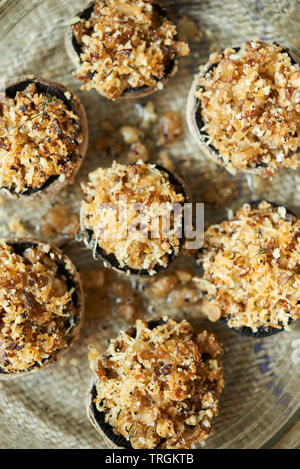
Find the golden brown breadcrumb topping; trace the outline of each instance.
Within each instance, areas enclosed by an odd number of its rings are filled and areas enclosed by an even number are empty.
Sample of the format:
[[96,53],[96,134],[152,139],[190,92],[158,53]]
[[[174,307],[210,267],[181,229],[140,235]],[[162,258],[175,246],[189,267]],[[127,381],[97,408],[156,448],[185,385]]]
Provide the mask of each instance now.
[[222,360],[223,350],[213,334],[204,331],[195,336],[189,323],[185,321],[178,323],[170,318],[164,323],[153,328],[153,324],[138,319],[134,328],[126,333],[122,332],[117,339],[112,340],[104,356],[98,358],[91,352],[91,358],[95,358],[95,367],[97,396],[95,401],[98,411],[105,412],[105,421],[111,425],[115,433],[124,437],[137,449],[153,448],[178,449],[191,448],[206,439],[212,430],[212,418],[218,414],[218,401],[224,385]]
[[[100,168],[89,174],[89,183],[83,183],[82,187],[84,194],[82,204],[82,227],[91,231],[95,248],[100,247],[108,254],[114,254],[121,268],[129,267],[136,270],[147,269],[150,275],[155,273],[154,268],[158,265],[166,267],[169,261],[169,255],[179,253],[181,239],[177,234],[182,224],[183,213],[173,214],[174,204],[183,204],[185,198],[183,193],[173,186],[167,173],[157,168],[153,165],[138,161],[137,163],[129,166],[113,163],[112,167],[104,169]],[[164,223],[161,227],[155,224],[159,219],[170,220],[170,230],[164,231]],[[126,209],[128,215],[124,215]]]
[[180,112],[176,111],[167,111],[159,120],[159,133],[158,146],[168,146],[172,144],[181,139],[184,133],[184,120]]
[[96,0],[92,16],[88,19],[82,19],[73,26],[73,33],[82,50],[80,57],[81,61],[75,77],[84,82],[87,90],[94,88],[111,99],[116,99],[127,90],[144,87],[156,88],[160,81],[164,79],[173,66],[176,55],[186,55],[190,52],[188,45],[177,40],[177,33],[176,26],[161,16],[153,1],[135,0]]
[[233,219],[211,227],[206,231],[203,251],[199,255],[199,263],[203,269],[203,276],[196,280],[199,287],[204,292],[203,310],[211,320],[215,321],[222,317],[226,318],[230,327],[239,328],[246,326],[250,328],[255,332],[261,327],[287,328],[290,320],[300,317],[300,220],[288,213],[284,207],[275,207],[263,200],[257,207],[246,204],[236,213]]
[[203,203],[211,206],[215,208],[218,208],[230,205],[233,201],[238,195],[238,181],[234,178],[224,169],[219,168],[218,171],[205,168],[205,170],[198,175],[200,181],[201,179],[201,185],[199,188],[199,198]]
[[4,102],[0,103],[0,187],[18,194],[26,193],[30,189],[38,190],[53,177],[65,177],[77,164],[76,160],[78,148],[83,139],[81,125],[78,116],[71,111],[63,101],[53,96],[39,93],[35,84],[31,82],[23,92],[17,92],[15,99],[5,97]]
[[78,214],[68,209],[65,205],[61,204],[56,204],[45,212],[38,225],[38,230],[40,234],[43,239],[51,240],[52,243],[58,245],[62,245],[76,238],[80,223]]
[[50,245],[37,245],[26,249],[22,255],[16,253],[13,247],[2,241],[0,245],[0,372],[11,373],[30,370],[41,366],[47,360],[51,358],[55,360],[58,352],[68,346],[69,340],[69,333],[77,323],[76,309],[73,303],[72,296],[75,291],[75,287],[70,287],[65,273],[68,271],[68,265],[63,263],[65,272],[60,269],[58,262],[64,262],[51,251]]
[[300,146],[300,66],[292,61],[288,53],[281,47],[274,44],[257,42],[256,40],[247,42],[237,50],[233,49],[226,49],[223,53],[211,54],[209,66],[202,69],[199,83],[200,87],[196,94],[201,103],[201,110],[203,123],[202,134],[207,143],[211,145],[220,152],[221,159],[228,170],[234,173],[238,170],[245,170],[253,168],[260,168],[263,176],[268,177],[281,167],[298,168],[299,162],[296,153]]

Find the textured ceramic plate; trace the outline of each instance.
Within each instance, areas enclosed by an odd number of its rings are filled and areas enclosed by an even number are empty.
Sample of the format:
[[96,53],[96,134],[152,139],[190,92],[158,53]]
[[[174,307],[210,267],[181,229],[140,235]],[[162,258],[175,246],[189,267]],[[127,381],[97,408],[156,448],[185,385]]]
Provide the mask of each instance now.
[[[263,340],[255,340],[241,337],[221,326],[208,323],[202,317],[198,307],[175,308],[168,304],[153,302],[145,299],[145,314],[169,313],[187,317],[215,332],[225,345],[225,367],[226,387],[221,400],[220,414],[215,421],[214,433],[207,441],[205,448],[259,448],[273,443],[286,424],[293,419],[300,405],[299,343],[300,323],[294,324],[290,333],[285,333]],[[110,337],[126,326],[125,322],[99,310],[99,317],[88,317],[80,341],[55,368],[9,383],[0,383],[0,447],[51,448],[103,448],[105,443],[95,433],[86,418],[85,402],[90,376],[87,359],[88,343],[96,344],[103,349]],[[1,0],[0,5],[0,51],[2,80],[26,73],[37,74],[63,83],[79,94],[88,113],[92,143],[86,160],[74,186],[64,192],[59,198],[73,210],[77,210],[80,198],[80,183],[93,167],[111,164],[111,157],[96,152],[92,142],[99,136],[101,120],[110,119],[119,125],[139,123],[139,106],[134,102],[111,103],[95,93],[80,92],[80,85],[71,77],[72,67],[64,49],[64,35],[67,23],[87,2],[79,0]],[[177,22],[186,14],[200,34],[190,36],[191,56],[180,61],[179,73],[170,81],[165,90],[154,95],[153,99],[158,115],[170,109],[184,111],[188,92],[194,71],[208,58],[210,50],[240,43],[253,37],[274,40],[300,52],[299,26],[300,1],[259,0],[255,1],[213,0],[161,0],[171,16]],[[229,206],[234,209],[250,198],[266,198],[286,205],[300,216],[300,173],[284,172],[262,185],[260,180],[249,178],[237,178],[238,196]],[[195,201],[201,202],[201,194],[206,183],[202,176],[207,163],[186,131],[184,139],[169,150],[177,170],[191,187]],[[42,215],[56,199],[40,205],[5,202],[0,206],[0,231],[2,236],[9,234],[8,221],[17,214],[29,231],[36,235],[36,227]],[[67,250],[80,269],[88,269],[92,263],[90,254],[79,245]],[[206,208],[206,222],[217,221],[226,215],[226,208]],[[211,171],[221,171],[211,166]]]

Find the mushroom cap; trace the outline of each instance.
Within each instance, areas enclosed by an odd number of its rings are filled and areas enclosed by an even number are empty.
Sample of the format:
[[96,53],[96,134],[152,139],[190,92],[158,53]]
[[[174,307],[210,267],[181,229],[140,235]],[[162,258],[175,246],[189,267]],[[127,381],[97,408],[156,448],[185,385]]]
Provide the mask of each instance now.
[[[244,326],[240,328],[233,328],[228,326],[228,321],[226,317],[224,317],[219,319],[219,322],[225,325],[235,332],[239,334],[247,337],[258,338],[262,338],[272,336],[284,331],[283,327],[282,329],[273,327],[266,328],[261,325],[255,333],[250,327]],[[198,273],[201,278],[204,274],[204,271],[202,265],[197,263],[197,252],[195,257],[198,268]],[[255,201],[249,201],[248,204],[255,209],[258,205],[264,200],[260,199]],[[278,208],[282,206],[282,205],[275,202],[266,201],[271,205]],[[295,214],[290,210],[285,207],[288,214],[293,216],[297,218]]]
[[[128,267],[120,267],[118,261],[116,257],[113,253],[107,255],[104,250],[99,246],[97,246],[96,253],[99,258],[104,262],[107,267],[124,274],[139,277],[146,277],[150,276],[149,271],[145,269],[141,269],[139,270]],[[168,174],[170,183],[180,192],[184,195],[185,199],[183,203],[190,202],[191,198],[190,192],[181,178],[162,166],[158,165],[155,165],[156,168],[167,173]],[[93,233],[92,231],[85,228],[82,221],[83,217],[81,215],[81,229],[84,234],[84,242],[89,249],[94,250],[94,246],[92,237]],[[153,270],[154,270],[158,273],[168,268],[160,265],[156,265]],[[179,254],[175,254],[174,251],[169,256],[168,266]],[[182,237],[180,243],[180,250],[182,249],[184,242],[184,237]],[[182,221],[182,226],[184,226],[184,215]]]
[[[121,435],[115,434],[111,425],[105,422],[105,412],[99,412],[97,409],[94,401],[97,395],[96,387],[97,379],[93,377],[91,385],[88,391],[88,397],[87,414],[88,418],[92,425],[95,429],[103,438],[106,444],[112,449],[132,449],[132,446],[128,440]],[[150,328],[154,328],[167,322],[164,318],[155,318],[147,321]],[[134,331],[136,327],[132,327],[125,332],[130,334],[131,336]]]
[[[82,164],[87,152],[89,137],[88,123],[86,114],[84,108],[79,99],[69,88],[59,83],[31,75],[27,75],[11,80],[6,83],[5,92],[8,97],[15,98],[16,92],[25,90],[30,83],[35,83],[39,92],[54,96],[63,101],[78,117],[81,124],[83,140],[76,151],[75,159],[76,163],[71,173],[66,175],[63,181],[59,180],[59,176],[51,176],[41,188],[29,190],[26,192],[18,194],[9,190],[8,188],[0,188],[0,192],[12,199],[35,200],[39,200],[47,198],[57,193],[69,184],[73,183],[76,175]],[[71,98],[67,99],[66,94],[70,94]]]
[[[65,36],[65,47],[68,55],[73,65],[77,68],[80,61],[80,47],[75,38],[73,32],[73,28],[71,24],[67,30]],[[146,86],[135,88],[129,88],[123,92],[121,96],[117,98],[118,100],[125,99],[135,99],[144,98],[156,92],[158,88]],[[165,78],[158,82],[164,85],[171,77],[175,75],[178,69],[178,62],[176,58],[169,63],[168,65]],[[88,19],[92,14],[95,2],[90,2],[86,8],[75,15],[76,17]],[[166,17],[166,12],[157,4],[152,5],[157,8],[161,16]],[[97,91],[100,95],[106,97],[104,92]]]
[[55,361],[50,357],[39,367],[35,367],[27,371],[20,371],[12,373],[5,373],[0,370],[0,381],[13,379],[38,372],[46,367],[53,366],[56,361],[64,355],[79,337],[81,328],[83,324],[85,312],[84,293],[81,278],[76,268],[69,258],[59,249],[52,244],[46,243],[34,238],[9,238],[4,240],[8,245],[19,246],[19,251],[21,252],[30,247],[38,245],[50,245],[52,252],[63,261],[67,261],[69,266],[71,267],[71,272],[68,271],[69,277],[74,286],[76,291],[77,311],[77,315],[78,323],[73,327],[69,337],[69,341],[68,346],[62,349],[57,352]]
[[130,442],[125,439],[122,435],[117,435],[115,434],[111,425],[105,422],[105,414],[97,410],[94,400],[97,394],[96,391],[96,381],[93,377],[91,388],[88,393],[88,398],[87,415],[90,422],[95,429],[102,437],[109,448],[114,449],[132,449]]
[[[207,144],[204,135],[208,135],[200,131],[204,124],[202,119],[201,110],[201,102],[195,95],[201,86],[200,85],[200,78],[203,77],[203,72],[196,74],[189,92],[187,101],[186,116],[187,124],[190,132],[195,139],[204,155],[215,163],[224,167],[222,156],[218,150],[214,148],[211,144]],[[247,173],[255,175],[261,175],[263,171],[264,167],[257,167],[253,168],[249,168],[246,170],[242,170],[236,169],[234,174],[247,172]],[[288,49],[283,49],[282,52],[286,52],[289,56],[293,64],[300,64],[300,59],[298,56]],[[203,68],[205,74],[218,64],[211,65],[209,61]],[[241,47],[233,47],[234,50],[238,51]]]

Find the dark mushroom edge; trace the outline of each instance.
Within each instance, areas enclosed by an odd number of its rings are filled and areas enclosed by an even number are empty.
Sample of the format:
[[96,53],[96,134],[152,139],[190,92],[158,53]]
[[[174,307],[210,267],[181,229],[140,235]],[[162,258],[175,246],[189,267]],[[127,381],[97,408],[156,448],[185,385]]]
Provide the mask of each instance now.
[[[219,322],[225,325],[230,329],[242,335],[247,337],[258,338],[262,338],[272,336],[284,331],[284,328],[264,327],[263,326],[259,327],[255,333],[250,327],[245,326],[240,328],[233,328],[228,326],[228,321],[226,317],[222,317]],[[198,270],[198,274],[201,278],[204,274],[204,270],[202,264],[201,262],[200,264],[197,256],[199,252],[200,254],[202,250],[201,248],[196,255],[196,262]],[[250,206],[254,208],[258,206],[263,200],[259,199],[260,200],[252,201],[248,202]],[[275,202],[266,201],[270,204],[275,207],[281,207],[282,205]],[[287,216],[298,217],[291,211],[286,209],[287,211]],[[289,320],[291,324],[294,320]]]
[[[82,304],[82,298],[79,297],[84,295],[83,294],[81,286],[76,280],[74,276],[66,269],[64,264],[59,260],[55,260],[58,267],[58,273],[66,277],[68,289],[75,288],[72,298],[73,305],[78,308],[78,312],[79,314],[68,319],[65,325],[65,328],[68,333],[68,347],[75,338],[76,334],[74,333],[77,327],[80,327],[83,319]],[[15,253],[22,256],[26,249],[38,247],[40,243],[39,241],[12,240],[8,240],[7,244],[13,247]],[[36,371],[43,368],[44,364],[50,364],[53,360],[51,354],[49,357],[42,360],[42,365],[37,363],[27,370],[11,373],[5,372],[0,366],[0,375],[5,375],[6,377],[22,375],[25,375],[33,371]],[[55,248],[55,254],[60,253],[59,249]],[[63,352],[67,349],[58,350],[58,354]]]
[[[116,270],[127,274],[129,272],[130,275],[146,277],[150,276],[148,269],[133,269],[128,266],[120,267],[118,260],[114,254],[106,254],[105,250],[98,245],[95,251],[99,258],[111,268]],[[183,194],[185,199],[184,203],[190,198],[182,182],[176,177],[167,169],[159,165],[155,165],[156,168],[168,174],[170,183],[174,186],[177,192]],[[85,242],[90,248],[90,249],[94,250],[93,232],[88,229],[84,229]],[[168,265],[164,267],[158,264],[152,269],[157,273],[158,273],[166,269],[179,253],[176,255],[174,251],[168,255]],[[180,245],[179,250],[181,250],[184,243],[184,237],[182,237],[180,241]],[[182,228],[184,225],[184,213],[182,219]]]

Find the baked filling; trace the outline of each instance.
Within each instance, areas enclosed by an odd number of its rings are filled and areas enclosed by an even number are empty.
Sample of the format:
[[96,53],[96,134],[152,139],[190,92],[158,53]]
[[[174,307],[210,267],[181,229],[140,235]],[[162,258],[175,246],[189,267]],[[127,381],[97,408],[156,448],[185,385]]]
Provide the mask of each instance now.
[[37,245],[33,247],[28,247],[21,255],[16,253],[13,247],[2,241],[0,245],[0,372],[11,373],[31,370],[36,367],[40,367],[49,358],[55,360],[58,352],[68,346],[71,331],[77,322],[77,311],[73,299],[75,292],[75,287],[69,285],[66,275],[72,272],[72,267],[62,259],[52,252],[49,245]]
[[148,270],[150,275],[156,273],[154,269],[157,265],[167,267],[170,255],[178,255],[180,248],[181,240],[178,231],[182,228],[183,212],[177,212],[176,206],[180,205],[180,210],[185,199],[183,192],[179,192],[170,182],[168,173],[140,160],[135,164],[129,166],[113,163],[112,167],[106,169],[100,168],[90,174],[88,183],[82,183],[83,196],[82,207],[82,226],[91,232],[95,251],[99,247],[103,249],[107,255],[113,254],[116,258],[120,267],[124,268],[128,267],[139,270],[144,269]]
[[212,54],[210,58],[210,68],[208,72],[203,67],[196,97],[200,100],[203,125],[203,136],[209,144],[219,151],[221,159],[228,170],[234,173],[238,170],[246,170],[250,168],[261,168],[263,176],[268,177],[281,167],[298,168],[299,164],[296,153],[300,146],[300,68],[298,64],[294,64],[286,51],[281,47],[273,44],[251,41],[245,43],[239,50],[227,49],[222,53]]
[[78,148],[83,139],[81,124],[78,116],[71,111],[63,101],[53,96],[39,93],[35,84],[31,82],[23,92],[17,92],[15,99],[5,97],[0,106],[0,187],[18,194],[25,193],[30,190],[39,190],[50,180],[59,176],[63,179],[75,168],[77,163],[76,159]]
[[219,395],[224,387],[223,368],[220,358],[224,355],[222,348],[213,334],[203,331],[195,337],[189,323],[185,321],[178,323],[170,318],[166,323],[153,328],[147,322],[138,320],[132,334],[121,332],[117,339],[112,340],[104,356],[96,358],[95,352],[90,354],[95,360],[96,387],[97,395],[95,400],[97,411],[105,413],[105,421],[112,426],[115,434],[124,436],[135,449],[156,448],[192,448],[207,438],[212,429],[212,417],[218,414]]
[[88,90],[94,88],[111,99],[115,99],[122,95],[124,91],[144,87],[156,88],[160,81],[164,79],[173,66],[176,55],[188,55],[189,51],[188,45],[177,40],[177,31],[176,26],[166,19],[162,18],[153,1],[135,0],[97,0],[90,18],[81,20],[73,26],[73,34],[82,51],[80,55],[81,62],[75,77],[85,83],[84,88]]
[[223,317],[227,319],[229,326],[234,328],[249,327],[256,333],[259,327],[287,328],[290,321],[300,316],[300,220],[288,213],[284,207],[275,207],[263,200],[256,208],[246,204],[238,211],[233,219],[211,227],[206,231],[203,251],[199,255],[199,263],[203,268],[203,277],[196,279],[198,286],[204,292],[203,310],[211,320],[215,321]]

